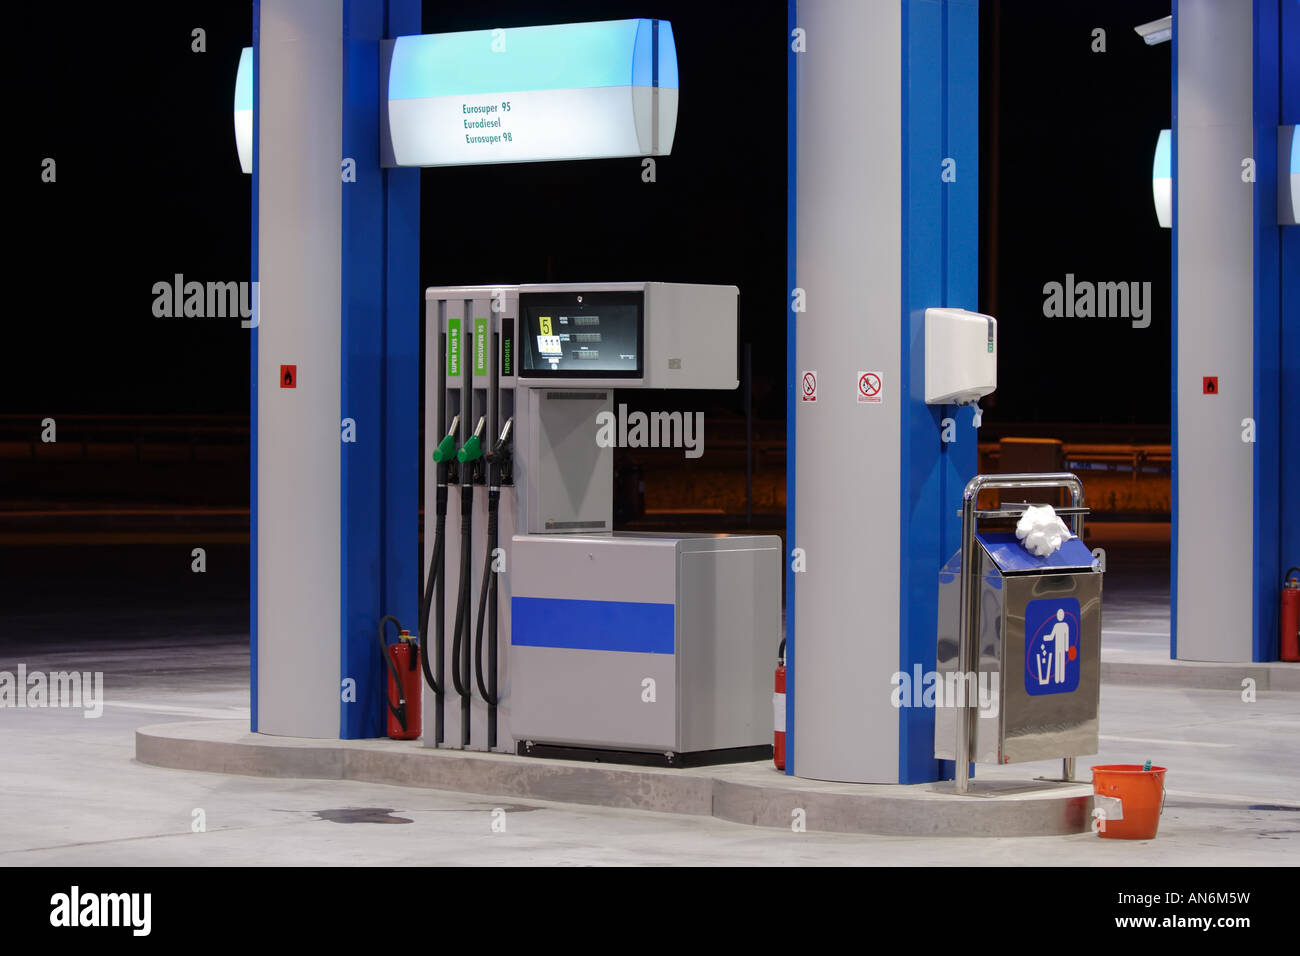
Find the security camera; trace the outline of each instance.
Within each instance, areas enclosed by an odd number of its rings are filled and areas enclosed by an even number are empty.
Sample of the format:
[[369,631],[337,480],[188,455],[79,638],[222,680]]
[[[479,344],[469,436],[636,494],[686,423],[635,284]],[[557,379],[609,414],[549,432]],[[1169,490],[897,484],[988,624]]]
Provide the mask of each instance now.
[[1167,16],[1160,19],[1145,23],[1134,28],[1137,33],[1141,36],[1147,45],[1156,45],[1170,40],[1172,35],[1172,16]]

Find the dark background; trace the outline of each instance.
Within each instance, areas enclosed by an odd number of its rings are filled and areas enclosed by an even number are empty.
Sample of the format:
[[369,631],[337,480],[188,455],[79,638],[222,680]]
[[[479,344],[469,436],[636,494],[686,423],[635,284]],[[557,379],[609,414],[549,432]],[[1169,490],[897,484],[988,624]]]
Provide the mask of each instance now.
[[[152,286],[179,273],[194,281],[245,281],[250,275],[250,178],[239,171],[233,132],[233,88],[240,49],[252,43],[248,0],[137,3],[8,9],[6,184],[6,312],[0,339],[0,652],[74,640],[214,646],[246,662],[249,612],[249,334],[236,319],[155,319]],[[1061,439],[1061,459],[1022,470],[1074,469],[1084,476],[1089,503],[1124,521],[1092,521],[1090,535],[1109,529],[1110,602],[1122,601],[1120,585],[1162,601],[1167,597],[1170,235],[1156,226],[1149,182],[1155,139],[1170,114],[1170,46],[1146,47],[1131,28],[1169,13],[1168,0],[1064,2],[981,2],[980,307],[1001,322],[1000,389],[985,402],[980,470],[1006,466],[1009,436]],[[643,184],[639,159],[432,169],[421,171],[421,285],[649,279],[738,285],[742,345],[753,355],[751,442],[744,416],[745,391],[673,393],[674,408],[706,410],[709,454],[688,463],[678,450],[616,450],[616,523],[637,519],[680,530],[783,530],[785,505],[786,147],[787,6],[782,2],[501,2],[446,12],[429,0],[423,32],[629,17],[663,17],[674,23],[682,94],[672,155],[657,159],[657,183]],[[1042,286],[1069,273],[1091,281],[1152,281],[1155,308],[1150,329],[1133,330],[1125,320],[1044,320]],[[41,419],[57,419],[58,443],[41,443]],[[1107,53],[1091,53],[1091,30],[1107,30]],[[57,160],[57,183],[40,181],[45,157]],[[194,28],[206,29],[206,53],[190,52]],[[206,573],[190,569],[195,547],[206,549]],[[175,665],[202,671],[186,654]]]
[[[248,334],[235,319],[156,319],[151,286],[178,273],[197,281],[246,279],[249,274],[250,178],[238,170],[231,112],[238,51],[251,42],[251,3],[207,1],[79,8],[74,19],[49,7],[18,12],[8,65],[15,130],[9,149],[9,310],[0,349],[0,440],[33,442],[46,415],[65,423],[79,415],[128,415],[133,423],[216,421],[246,429],[249,397]],[[1108,441],[1168,441],[1170,234],[1156,225],[1149,176],[1157,131],[1170,123],[1170,47],[1144,45],[1132,26],[1168,13],[1168,1],[1092,0],[1086,3],[986,2],[981,5],[981,307],[1001,321],[1000,389],[986,402],[985,439],[1026,432],[1102,436]],[[764,440],[781,441],[785,408],[786,4],[778,2],[735,4],[635,0],[628,2],[506,0],[482,12],[426,3],[424,32],[653,15],[673,21],[683,91],[673,152],[657,160],[657,183],[642,183],[639,159],[429,169],[421,172],[421,284],[650,279],[739,285],[741,339],[753,349],[753,412]],[[1152,281],[1152,327],[1134,330],[1126,320],[1044,319],[1042,286],[1069,273],[1091,281]],[[0,498],[56,501],[93,494],[96,470],[81,493],[63,471],[19,469],[0,457]],[[709,409],[711,428],[742,419],[744,390],[676,394],[677,407]],[[247,484],[222,480],[223,501],[247,504]],[[40,182],[41,160],[57,159],[57,184]],[[206,29],[206,53],[190,52],[193,28]],[[1090,51],[1095,27],[1107,30],[1107,53]],[[216,490],[201,490],[193,500],[212,501]],[[129,469],[113,480],[130,486]]]
[[[179,273],[198,281],[246,280],[250,277],[251,178],[241,173],[235,149],[232,111],[235,74],[241,48],[251,44],[251,5],[245,2],[145,3],[77,6],[71,18],[65,8],[35,5],[23,8],[9,31],[8,106],[17,116],[6,150],[16,166],[6,178],[12,243],[6,250],[11,295],[0,354],[0,413],[31,413],[38,418],[79,413],[209,413],[247,416],[249,401],[248,333],[236,320],[154,319],[152,285]],[[192,53],[190,32],[198,26],[207,31],[207,53]],[[41,182],[41,162],[48,156],[57,161],[57,182]]]
[[[1171,405],[1171,230],[1159,228],[1152,203],[1151,171],[1158,132],[1171,125],[1171,43],[1147,46],[1132,28],[1170,14],[1169,0],[1097,0],[1045,3],[1017,0],[981,4],[981,185],[980,308],[999,320],[999,379],[985,424],[1045,422],[1110,425],[1108,441],[1138,440],[1130,424],[1162,425],[1167,443]],[[1136,330],[1123,319],[1044,319],[1044,283],[1064,282],[1067,272],[1088,281],[1151,281],[1151,327]],[[1105,29],[1106,53],[1092,53],[1092,30]]]
[[[231,118],[239,49],[251,43],[251,3],[152,3],[86,13],[71,32],[58,15],[29,15],[22,33],[30,37],[60,34],[60,63],[50,70],[45,45],[33,44],[11,61],[19,114],[18,167],[8,179],[18,247],[10,249],[15,299],[4,336],[0,413],[194,413],[248,415],[248,334],[235,319],[154,319],[152,285],[178,273],[198,281],[243,280],[250,275],[250,176],[240,173]],[[783,375],[785,300],[785,5],[749,4],[742,18],[728,5],[656,1],[650,14],[674,21],[682,96],[673,155],[657,159],[657,183],[642,183],[640,159],[441,168],[421,172],[421,286],[497,282],[654,280],[737,284],[741,288],[741,334],[755,342],[755,362],[767,395],[761,414],[784,415],[784,394],[769,395]],[[424,32],[647,16],[642,2],[494,3],[491,12],[425,13]],[[41,161],[48,156],[57,160],[57,183],[40,182]],[[190,52],[190,30],[207,30],[207,53]],[[721,403],[740,411],[739,391]]]

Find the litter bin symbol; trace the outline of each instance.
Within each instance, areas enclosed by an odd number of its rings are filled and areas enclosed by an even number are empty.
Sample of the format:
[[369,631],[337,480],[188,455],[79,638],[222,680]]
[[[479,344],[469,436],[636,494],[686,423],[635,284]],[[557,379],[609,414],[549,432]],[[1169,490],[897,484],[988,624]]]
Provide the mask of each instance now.
[[1032,696],[1074,692],[1079,686],[1081,653],[1081,610],[1078,600],[1071,598],[1031,600],[1026,606],[1025,644],[1026,648],[1025,689]]

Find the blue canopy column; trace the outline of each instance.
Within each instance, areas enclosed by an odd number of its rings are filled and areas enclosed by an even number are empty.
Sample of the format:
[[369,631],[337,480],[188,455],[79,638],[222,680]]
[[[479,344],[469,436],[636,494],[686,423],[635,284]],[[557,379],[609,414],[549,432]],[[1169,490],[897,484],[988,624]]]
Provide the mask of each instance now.
[[[978,309],[978,3],[974,0],[906,0],[865,3],[854,0],[802,0],[790,3],[790,282],[788,402],[787,546],[799,550],[787,579],[787,773],[819,779],[886,783],[935,781],[946,769],[934,758],[933,709],[894,706],[895,675],[936,670],[938,571],[959,546],[959,511],[964,483],[977,472],[977,434],[970,409],[924,403],[924,309],[943,306]],[[945,419],[952,419],[952,441],[943,441]]]
[[[1278,63],[1279,123],[1292,131],[1291,143],[1280,152],[1290,160],[1279,169],[1279,177],[1289,183],[1293,207],[1290,224],[1281,227],[1278,268],[1279,288],[1279,475],[1278,485],[1280,518],[1279,553],[1281,573],[1291,566],[1300,566],[1300,223],[1300,142],[1295,132],[1300,129],[1300,0],[1284,0],[1278,5],[1279,23],[1277,37]],[[1265,591],[1266,600],[1270,590],[1275,598],[1279,574]]]
[[419,0],[254,0],[253,275],[259,294],[251,357],[252,489],[251,671],[253,731],[325,739],[382,735],[384,673],[374,639],[380,616],[393,613],[415,631],[419,581],[418,523],[419,391],[418,169],[380,169],[380,39],[420,31]]
[[1176,0],[1173,16],[1173,115],[1174,245],[1172,658],[1207,661],[1266,661],[1278,658],[1278,589],[1285,566],[1300,563],[1300,455],[1293,437],[1300,432],[1300,335],[1298,321],[1296,228],[1278,222],[1278,125],[1297,122],[1300,3],[1295,0]]

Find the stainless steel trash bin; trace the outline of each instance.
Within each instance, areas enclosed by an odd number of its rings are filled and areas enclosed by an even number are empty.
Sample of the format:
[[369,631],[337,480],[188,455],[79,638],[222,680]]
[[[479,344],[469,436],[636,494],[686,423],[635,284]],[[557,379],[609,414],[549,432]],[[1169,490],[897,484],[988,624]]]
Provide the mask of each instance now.
[[[976,511],[978,492],[990,488],[1069,488],[1073,493],[1073,505],[1058,510],[1072,521],[1076,536],[1082,532],[1082,486],[1073,474],[978,476],[967,487],[963,521],[963,548],[940,571],[937,670],[946,697],[936,713],[935,757],[958,761],[956,790],[964,793],[969,761],[1009,763],[1058,758],[1067,760],[1064,777],[1072,777],[1072,758],[1097,752],[1100,667],[1102,571],[1079,536],[1069,539],[1052,556],[1038,557],[1025,550],[1012,531],[981,531],[979,520],[1017,517],[1027,505],[1004,505],[993,511]],[[962,575],[966,554],[974,573]]]

